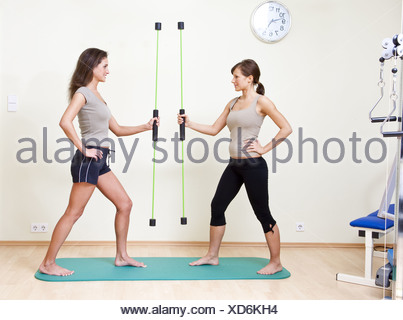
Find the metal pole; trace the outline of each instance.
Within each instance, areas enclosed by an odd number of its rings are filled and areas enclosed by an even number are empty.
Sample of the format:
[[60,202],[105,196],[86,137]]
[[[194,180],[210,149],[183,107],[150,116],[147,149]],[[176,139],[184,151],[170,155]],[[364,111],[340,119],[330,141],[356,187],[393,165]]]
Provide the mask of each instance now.
[[[394,279],[392,287],[392,298],[395,300],[403,300],[403,186],[401,185],[403,182],[403,141],[402,137],[398,137],[398,150],[397,155],[398,157],[396,189],[397,204],[395,214],[395,236],[394,255],[393,260],[395,268],[394,269]],[[402,105],[403,101],[402,97],[403,89],[403,63],[400,59],[400,111],[403,120],[403,110]],[[402,1],[402,26],[401,30],[403,34],[403,0]],[[400,131],[402,131],[402,122],[400,122]]]

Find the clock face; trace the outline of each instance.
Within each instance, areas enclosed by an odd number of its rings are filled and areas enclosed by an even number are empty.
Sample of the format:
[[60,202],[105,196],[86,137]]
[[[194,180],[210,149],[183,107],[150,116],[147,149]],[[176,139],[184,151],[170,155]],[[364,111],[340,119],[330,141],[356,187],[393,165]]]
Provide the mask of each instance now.
[[272,43],[279,41],[287,35],[290,29],[291,25],[291,17],[288,9],[282,4],[276,1],[266,1],[261,4],[256,8],[252,14],[251,21],[251,27],[256,37],[265,42]]

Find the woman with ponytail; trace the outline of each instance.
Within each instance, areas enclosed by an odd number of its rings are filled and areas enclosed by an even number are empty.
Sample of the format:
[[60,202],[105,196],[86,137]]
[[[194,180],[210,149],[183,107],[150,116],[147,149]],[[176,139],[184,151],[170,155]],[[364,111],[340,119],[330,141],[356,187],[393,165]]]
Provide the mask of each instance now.
[[[282,271],[280,256],[280,239],[279,228],[270,211],[268,201],[268,170],[266,162],[262,155],[268,153],[292,133],[291,127],[287,120],[277,109],[271,100],[265,96],[265,90],[263,84],[259,82],[260,70],[255,61],[248,59],[236,64],[231,70],[233,77],[232,82],[237,92],[242,92],[241,96],[233,99],[228,103],[219,118],[211,125],[199,124],[190,120],[188,115],[178,115],[178,124],[185,122],[185,126],[201,133],[216,136],[227,124],[231,135],[229,163],[220,180],[214,197],[211,204],[210,239],[209,249],[206,255],[189,265],[195,266],[208,264],[213,265],[219,265],[219,250],[225,230],[225,212],[229,204],[235,197],[244,183],[248,197],[257,218],[261,223],[270,254],[270,262],[257,273],[262,274],[272,274]],[[270,117],[279,129],[277,135],[263,147],[257,139],[263,121],[266,116]]]

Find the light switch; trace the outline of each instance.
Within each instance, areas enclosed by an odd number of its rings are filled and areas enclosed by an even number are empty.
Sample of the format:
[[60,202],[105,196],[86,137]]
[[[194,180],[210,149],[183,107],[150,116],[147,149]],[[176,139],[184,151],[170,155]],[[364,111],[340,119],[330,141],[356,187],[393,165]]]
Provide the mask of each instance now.
[[11,112],[15,112],[17,111],[18,101],[18,97],[15,95],[8,95],[8,111]]

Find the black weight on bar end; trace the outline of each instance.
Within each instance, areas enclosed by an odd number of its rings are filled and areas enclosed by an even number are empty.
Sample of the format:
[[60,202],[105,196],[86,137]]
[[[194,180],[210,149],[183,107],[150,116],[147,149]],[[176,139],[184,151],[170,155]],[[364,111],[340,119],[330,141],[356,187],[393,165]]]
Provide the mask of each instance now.
[[[152,140],[154,141],[158,141],[158,129],[157,122],[158,121],[154,120],[153,125]],[[158,117],[158,111],[159,110],[155,109],[153,111],[153,118]]]
[[156,226],[156,219],[150,219],[149,224],[149,226],[154,227],[152,226]]
[[185,217],[181,217],[181,225],[187,225],[187,218]]
[[179,30],[183,30],[184,28],[184,22],[178,22],[178,28]]
[[[183,117],[184,121],[181,125],[180,123],[180,140],[183,141],[185,140],[185,118],[184,119]],[[185,110],[184,109],[180,109],[179,111],[180,115],[181,115],[185,114]]]
[[156,22],[155,25],[155,30],[161,30],[162,24],[160,22]]

